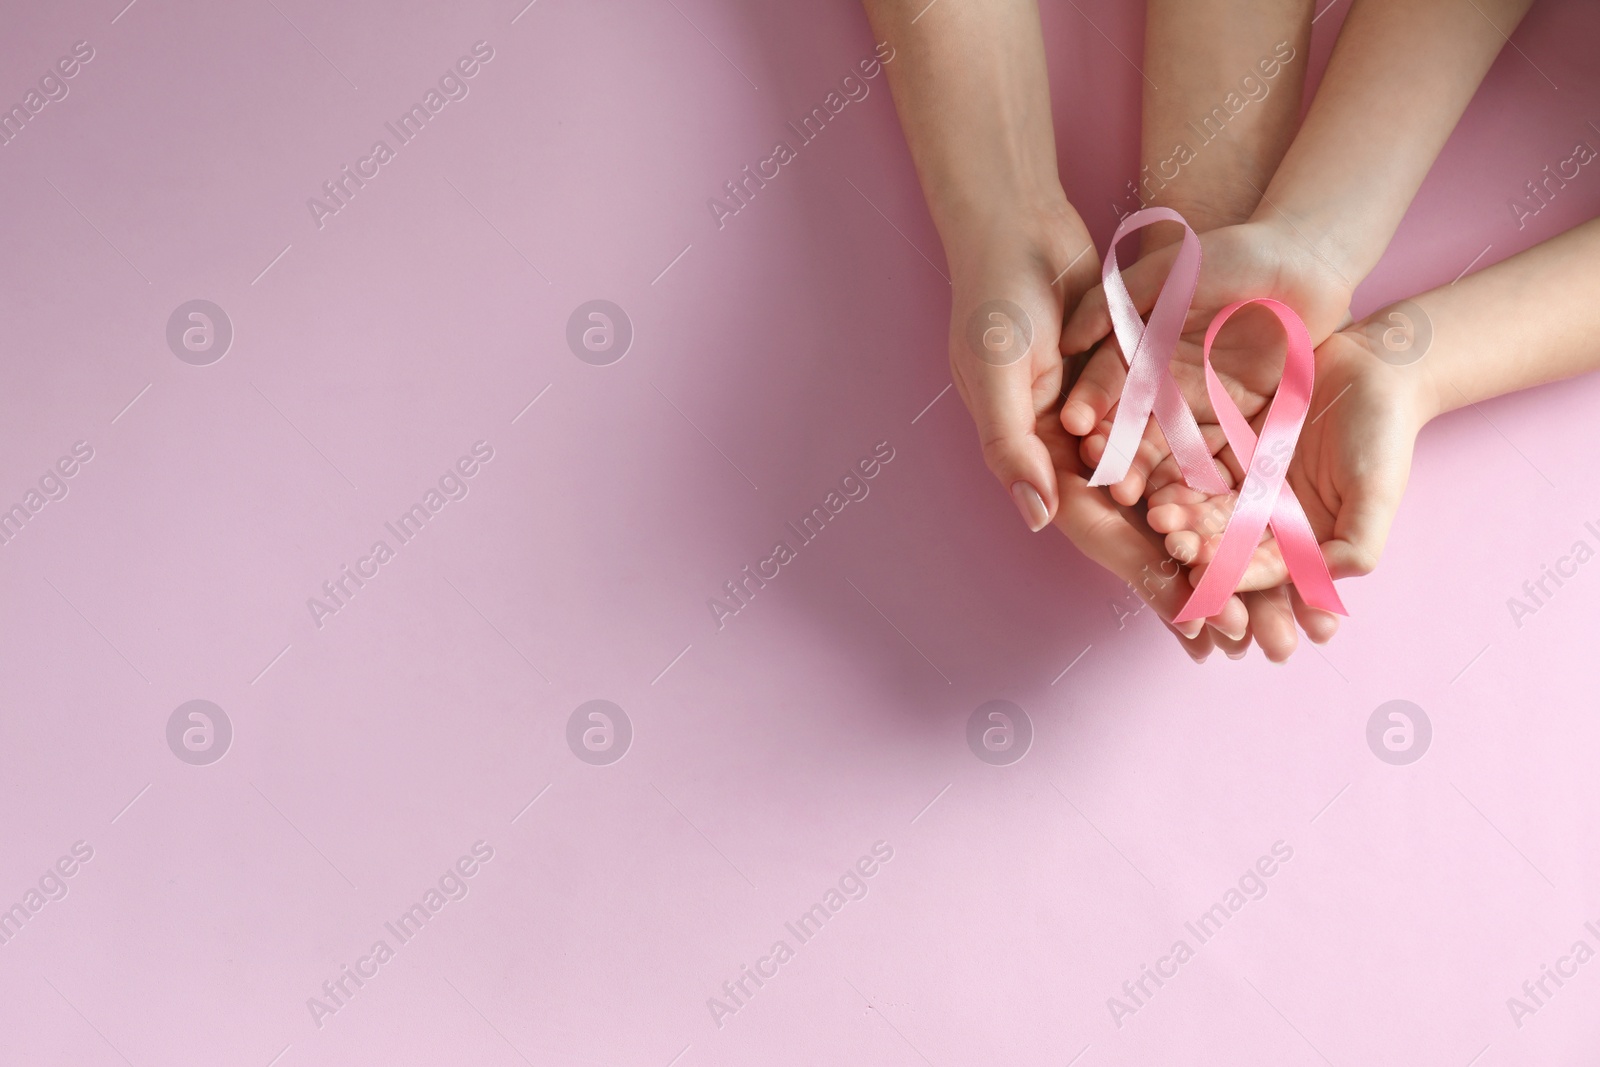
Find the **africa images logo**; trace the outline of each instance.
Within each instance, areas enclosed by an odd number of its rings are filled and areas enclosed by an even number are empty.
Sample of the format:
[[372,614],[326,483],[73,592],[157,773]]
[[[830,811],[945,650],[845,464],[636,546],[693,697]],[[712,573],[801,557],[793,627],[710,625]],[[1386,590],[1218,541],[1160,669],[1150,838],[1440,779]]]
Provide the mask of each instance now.
[[862,855],[826,889],[819,900],[792,921],[783,923],[788,937],[775,940],[766,954],[757,958],[753,967],[741,964],[738,976],[722,983],[721,996],[708,997],[706,1004],[713,1022],[719,1030],[750,1001],[765,984],[779,975],[782,966],[795,958],[798,949],[817,936],[825,925],[849,903],[864,899],[869,893],[869,880],[878,875],[895,854],[892,845],[881,839],[872,844],[869,855]]
[[[895,58],[895,49],[885,41],[876,46],[874,55],[857,62],[860,79],[853,73],[844,75],[840,80],[838,90],[828,92],[821,103],[800,119],[798,126],[792,120],[786,125],[794,134],[799,147],[803,148],[819,137],[830,121],[836,119],[851,102],[863,102],[870,93],[869,80],[878,77],[884,66]],[[798,159],[798,150],[785,139],[775,142],[771,155],[757,163],[754,170],[747,164],[738,179],[724,182],[724,188],[731,206],[719,196],[708,198],[707,205],[720,232],[726,225],[727,220],[748,207],[758,191],[780,176],[783,167]]]
[[783,568],[798,558],[798,550],[814,541],[832,521],[836,520],[849,503],[864,501],[872,490],[869,484],[896,455],[895,450],[886,439],[875,444],[871,455],[861,459],[838,480],[838,489],[829,489],[820,505],[815,506],[796,523],[785,522],[785,533],[792,536],[777,540],[770,555],[753,566],[746,564],[735,578],[724,583],[726,601],[717,597],[707,598],[707,606],[718,632],[725,627],[727,619],[737,615],[751,604],[758,591],[780,575]]

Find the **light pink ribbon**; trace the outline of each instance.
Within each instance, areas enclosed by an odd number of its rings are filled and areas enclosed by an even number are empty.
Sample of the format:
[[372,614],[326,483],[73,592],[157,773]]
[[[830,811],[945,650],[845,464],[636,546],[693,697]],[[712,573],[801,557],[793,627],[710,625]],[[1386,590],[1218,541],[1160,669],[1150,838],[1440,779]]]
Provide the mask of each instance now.
[[[1104,452],[1088,484],[1101,487],[1118,483],[1126,476],[1152,412],[1188,485],[1211,494],[1227,493],[1228,487],[1218,472],[1200,430],[1171,373],[1170,364],[1197,286],[1201,255],[1199,239],[1180,214],[1168,208],[1151,207],[1126,215],[1114,234],[1102,267],[1103,285],[1115,334],[1129,369]],[[1117,243],[1128,234],[1158,221],[1174,221],[1184,226],[1183,241],[1146,324],[1140,316],[1122,278],[1117,259]]]
[[[1260,298],[1235,303],[1221,310],[1208,327],[1203,352],[1208,397],[1229,442],[1246,474],[1234,509],[1214,557],[1181,612],[1172,621],[1180,623],[1213,616],[1221,610],[1243,576],[1269,522],[1291,579],[1303,600],[1312,607],[1348,615],[1337,593],[1313,530],[1285,475],[1308,411],[1314,378],[1313,348],[1306,327],[1293,310],[1277,300]],[[1271,308],[1285,328],[1288,340],[1283,376],[1267,414],[1259,440],[1217,377],[1209,358],[1214,338],[1233,313],[1252,302]]]

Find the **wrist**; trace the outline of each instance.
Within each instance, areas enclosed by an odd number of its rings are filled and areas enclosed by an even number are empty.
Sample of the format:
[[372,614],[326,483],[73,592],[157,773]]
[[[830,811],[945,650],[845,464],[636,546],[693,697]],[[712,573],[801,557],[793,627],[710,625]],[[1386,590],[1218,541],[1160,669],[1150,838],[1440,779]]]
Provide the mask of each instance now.
[[1385,308],[1341,332],[1338,336],[1348,337],[1364,350],[1371,373],[1382,376],[1384,392],[1393,398],[1395,408],[1404,418],[1413,436],[1433,419],[1453,407],[1444,395],[1444,385],[1436,371],[1440,356],[1428,354],[1432,344],[1431,331],[1419,337],[1416,323],[1410,318],[1416,309],[1403,303]]
[[[1184,195],[1173,195],[1170,189],[1158,191],[1144,203],[1144,207],[1164,207],[1178,212],[1196,234],[1203,234],[1211,230],[1246,223],[1250,219],[1254,201],[1246,202],[1238,196],[1233,186],[1212,188],[1190,184],[1184,187]],[[1145,255],[1181,240],[1184,232],[1176,223],[1158,222],[1144,228],[1140,231],[1140,255]]]
[[1012,191],[968,202],[946,202],[934,208],[933,217],[948,260],[953,270],[962,265],[992,258],[997,248],[1034,249],[1050,243],[1048,235],[1059,232],[1066,221],[1081,229],[1081,222],[1057,182],[1051,188]]
[[[1092,286],[1098,277],[1099,260],[1080,218],[1062,198],[1059,207],[994,214],[985,222],[948,240],[945,247],[953,285],[958,292],[966,291],[973,283],[986,284],[997,276],[1022,276],[1038,279],[1038,284],[1059,292],[1080,294]],[[1065,290],[1058,287],[1065,276]]]
[[1417,372],[1414,393],[1415,426],[1419,430],[1434,419],[1468,402],[1462,394],[1448,384],[1440,373],[1440,358],[1436,356],[1431,360],[1425,358],[1414,368]]
[[1287,213],[1264,199],[1245,225],[1261,235],[1280,251],[1285,264],[1296,264],[1338,292],[1346,307],[1372,265],[1331,230]]
[[1410,393],[1410,414],[1413,433],[1417,433],[1432,420],[1447,410],[1438,379],[1423,366],[1408,368],[1413,371]]
[[1364,275],[1355,271],[1348,262],[1329,255],[1302,231],[1277,212],[1264,216],[1258,213],[1240,227],[1248,234],[1248,242],[1257,245],[1274,267],[1277,285],[1281,293],[1293,303],[1295,297],[1309,298],[1315,295],[1314,303],[1319,306],[1336,306],[1343,310],[1343,322],[1326,324],[1331,328],[1349,324],[1348,308]]

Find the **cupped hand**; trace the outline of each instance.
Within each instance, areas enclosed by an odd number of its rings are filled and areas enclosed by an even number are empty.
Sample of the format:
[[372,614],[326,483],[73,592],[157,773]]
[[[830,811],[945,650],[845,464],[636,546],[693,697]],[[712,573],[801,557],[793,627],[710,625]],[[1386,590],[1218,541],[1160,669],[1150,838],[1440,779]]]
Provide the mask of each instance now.
[[[1315,380],[1309,412],[1287,472],[1286,482],[1301,503],[1334,579],[1367,575],[1377,566],[1408,479],[1416,435],[1428,418],[1422,374],[1417,366],[1395,366],[1377,355],[1378,348],[1358,329],[1331,334],[1315,351]],[[1152,479],[1148,516],[1150,527],[1166,535],[1165,547],[1176,558],[1192,566],[1195,582],[1213,557],[1237,495],[1208,497],[1163,472]],[[1237,588],[1293,592],[1281,553],[1269,534],[1256,550]],[[1314,637],[1333,617],[1308,607],[1293,594],[1294,612]]]
[[952,378],[975,423],[985,461],[1032,531],[1040,531],[1056,516],[1060,499],[1050,450],[1037,431],[1044,415],[1058,411],[1063,383],[1063,363],[1058,344],[1065,310],[1074,307],[1096,279],[1099,262],[1087,229],[1063,196],[1055,207],[984,227],[971,242],[948,250],[952,274],[952,309],[948,343]]
[[[1139,512],[1118,507],[1102,489],[1090,489],[1080,456],[1080,441],[1066,432],[1060,418],[1066,370],[1059,341],[1064,315],[1097,280],[1099,260],[1080,218],[1063,200],[1062,209],[1018,227],[996,226],[977,247],[952,255],[953,299],[949,346],[953,380],[974,419],[987,465],[1013,500],[1031,530],[1052,523],[1089,557],[1132,586],[1178,637],[1191,657],[1202,661],[1218,643],[1234,654],[1248,646],[1246,610],[1236,597],[1204,628],[1199,621],[1177,629],[1170,624],[1188,594],[1183,569],[1161,548],[1161,535],[1150,529]],[[1022,313],[1022,319],[1000,305],[1003,301]]]
[[[1223,437],[1205,387],[1202,353],[1204,334],[1217,313],[1231,303],[1256,297],[1273,297],[1291,306],[1305,322],[1315,345],[1348,321],[1352,284],[1302,236],[1286,223],[1253,221],[1201,233],[1202,261],[1197,287],[1171,367],[1176,382],[1195,415],[1208,446],[1236,478],[1240,470]],[[1062,423],[1067,430],[1083,439],[1083,457],[1090,465],[1100,462],[1127,368],[1111,328],[1104,286],[1095,286],[1076,307],[1063,329],[1062,346],[1066,353],[1086,352],[1098,344],[1062,410]],[[1284,341],[1281,325],[1267,308],[1248,307],[1235,314],[1211,350],[1212,367],[1246,419],[1252,419],[1267,407],[1281,375]],[[1125,478],[1111,488],[1114,499],[1128,505],[1143,496],[1153,472],[1176,476],[1176,463],[1158,426],[1151,419]],[[1140,315],[1147,315],[1166,280],[1179,245],[1173,243],[1155,250],[1122,273]]]

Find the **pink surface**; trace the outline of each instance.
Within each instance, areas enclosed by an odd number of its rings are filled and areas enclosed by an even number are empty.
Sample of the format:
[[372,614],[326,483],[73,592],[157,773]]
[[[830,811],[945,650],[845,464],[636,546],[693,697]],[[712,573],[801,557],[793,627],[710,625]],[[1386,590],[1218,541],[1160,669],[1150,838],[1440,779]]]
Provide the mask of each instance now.
[[[71,1],[9,10],[0,99],[17,102],[81,39],[95,54],[0,154],[7,203],[0,499],[21,504],[60,458],[92,450],[1,550],[0,897],[23,907],[0,951],[0,1063],[89,1065],[584,1064],[1577,1064],[1600,1043],[1600,963],[1570,957],[1575,941],[1600,949],[1595,631],[1600,568],[1583,568],[1519,628],[1506,602],[1579,540],[1600,545],[1592,428],[1600,381],[1586,379],[1466,410],[1427,430],[1382,570],[1341,588],[1353,615],[1327,650],[1195,668],[1134,598],[1052,532],[1031,538],[982,464],[944,362],[948,294],[941,259],[881,76],[720,230],[707,204],[874,50],[856,6],[671,0],[352,4]],[[1600,208],[1600,173],[1589,167],[1520,231],[1507,202],[1580,140],[1598,145],[1600,10],[1567,0],[1540,4],[1505,52],[1361,298],[1360,313],[1551,236]],[[1046,13],[1068,190],[1104,242],[1135,164],[1140,17],[1133,5],[1084,0]],[[481,41],[494,56],[319,229],[306,204]],[[856,497],[719,631],[707,606],[882,443],[893,459],[842,485]],[[221,361],[191,366],[168,348],[167,319],[192,298],[223,307],[235,334]],[[621,361],[591,366],[567,346],[568,316],[596,298],[624,307],[634,335]],[[596,698],[620,705],[632,726],[625,759],[592,766],[566,740],[574,710]],[[1393,766],[1368,747],[1368,718],[1389,700],[1413,701],[1433,725],[1424,757]],[[995,699],[1026,709],[1032,746],[1009,766],[977,759],[1007,728],[976,709]],[[319,627],[306,603],[348,565],[377,571]],[[1545,966],[1577,971],[1517,1021],[1506,1005]],[[405,544],[386,528],[440,484],[439,511]],[[233,735],[225,741],[175,709],[197,699],[224,710]],[[370,974],[336,1003],[322,991],[349,966]],[[1185,927],[1218,903],[1227,917],[1204,943]],[[787,927],[820,902],[827,923],[805,941]],[[418,903],[429,920],[404,940],[387,928]],[[1130,999],[1145,965],[1177,972]],[[745,965],[777,972],[731,999]],[[1317,22],[1324,59],[1343,4]]]

